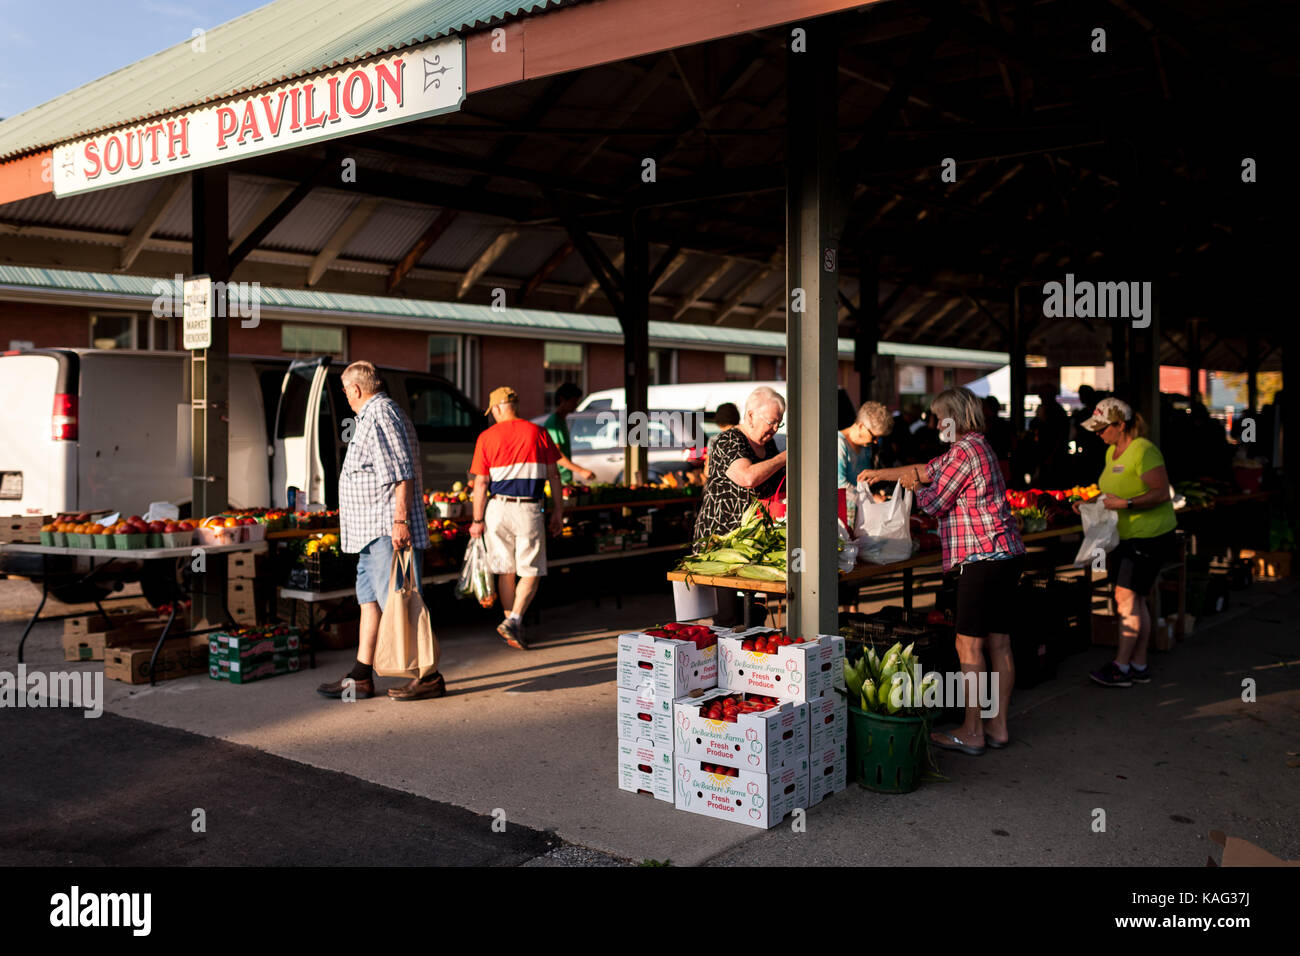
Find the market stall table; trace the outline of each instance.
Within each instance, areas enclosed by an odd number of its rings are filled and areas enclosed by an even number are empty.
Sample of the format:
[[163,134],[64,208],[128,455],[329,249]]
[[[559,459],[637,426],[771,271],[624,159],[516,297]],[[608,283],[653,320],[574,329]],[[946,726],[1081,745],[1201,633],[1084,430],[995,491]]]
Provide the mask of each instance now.
[[[42,593],[40,603],[26,626],[18,645],[18,662],[22,664],[25,642],[44,608],[49,592],[48,560],[50,556],[87,557],[92,560],[92,568],[81,580],[85,582],[117,560],[164,560],[190,557],[195,547],[201,547],[206,555],[258,551],[266,548],[266,542],[261,540],[211,546],[194,544],[177,547],[119,549],[75,548],[30,544],[0,544],[0,550],[15,553],[42,555]],[[150,657],[149,671],[151,684],[155,682],[154,668],[158,654],[169,634],[175,617],[175,603]],[[227,597],[223,589],[221,596],[223,612],[231,625],[235,624],[227,605]],[[93,566],[95,558],[108,558],[106,562],[98,567]],[[104,618],[109,620],[98,601],[94,603]]]
[[[852,571],[839,573],[840,584],[852,584],[902,572],[904,609],[911,610],[913,595],[913,573],[915,569],[940,565],[942,560],[942,551],[929,551],[916,554],[905,560],[883,564],[859,564]],[[742,592],[743,613],[742,622],[745,628],[752,626],[752,594],[757,593],[787,595],[787,582],[760,581],[734,576],[716,576],[692,575],[682,571],[672,571],[667,574],[667,581],[732,589]],[[1082,533],[1081,524],[1024,534],[1021,539],[1026,543],[1060,538]]]

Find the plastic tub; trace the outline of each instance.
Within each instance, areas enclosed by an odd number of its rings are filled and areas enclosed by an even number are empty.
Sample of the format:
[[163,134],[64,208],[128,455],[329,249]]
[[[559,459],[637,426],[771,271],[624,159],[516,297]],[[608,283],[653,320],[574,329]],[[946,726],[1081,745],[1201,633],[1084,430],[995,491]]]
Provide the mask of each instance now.
[[42,531],[39,533],[40,539],[40,544],[49,547],[56,546],[55,539],[55,533],[48,531]]
[[156,533],[150,532],[147,536],[147,548],[163,548],[163,535],[160,533]]
[[250,542],[260,541],[265,540],[267,529],[266,525],[259,523],[255,524],[240,526],[244,535],[243,540]]
[[92,547],[98,550],[107,550],[113,548],[113,535],[105,534],[96,534],[90,536],[92,540]]
[[135,549],[141,549],[146,547],[148,538],[147,534],[132,533],[128,534],[119,534],[113,535],[115,547],[122,550]]
[[916,789],[924,772],[928,750],[928,720],[923,717],[888,716],[866,712],[850,704],[849,709],[848,747],[850,776],[865,788],[882,793],[906,793]]
[[238,543],[242,538],[237,527],[232,528],[222,527],[197,528],[198,544],[205,546],[218,546]]
[[162,534],[163,547],[167,548],[186,547],[191,545],[194,540],[194,530],[169,533]]

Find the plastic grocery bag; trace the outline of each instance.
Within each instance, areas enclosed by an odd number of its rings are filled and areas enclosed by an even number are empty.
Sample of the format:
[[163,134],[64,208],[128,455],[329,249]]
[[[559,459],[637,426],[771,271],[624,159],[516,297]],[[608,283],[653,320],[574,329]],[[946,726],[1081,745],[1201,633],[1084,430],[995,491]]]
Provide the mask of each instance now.
[[380,622],[373,667],[378,676],[428,677],[437,671],[438,645],[432,630],[428,611],[422,599],[414,573],[413,553],[409,548],[394,552],[390,573],[390,588]]
[[496,602],[495,575],[491,572],[486,546],[482,537],[471,537],[466,550],[465,561],[455,593],[461,597],[472,597],[478,600],[482,607],[489,608]]
[[1118,522],[1117,512],[1106,509],[1101,496],[1092,501],[1081,503],[1079,510],[1084,534],[1082,543],[1073,563],[1075,567],[1081,567],[1092,562],[1098,549],[1107,553],[1119,545]]
[[912,493],[903,489],[900,482],[895,485],[892,497],[884,502],[877,502],[869,492],[860,492],[855,522],[858,550],[858,560],[871,563],[884,564],[905,560],[913,556],[909,524],[912,501]]
[[[853,541],[844,520],[837,521],[839,542],[838,567],[839,572],[847,572],[853,570],[858,560],[858,544]],[[844,489],[840,489],[842,494]]]

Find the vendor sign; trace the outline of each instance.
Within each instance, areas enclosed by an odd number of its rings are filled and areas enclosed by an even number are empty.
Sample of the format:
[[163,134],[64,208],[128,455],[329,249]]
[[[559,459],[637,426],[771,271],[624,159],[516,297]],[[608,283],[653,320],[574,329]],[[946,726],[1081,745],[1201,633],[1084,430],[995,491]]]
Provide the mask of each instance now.
[[54,151],[53,192],[61,197],[237,160],[457,110],[466,94],[463,39],[452,37],[367,60],[260,91],[57,146]]

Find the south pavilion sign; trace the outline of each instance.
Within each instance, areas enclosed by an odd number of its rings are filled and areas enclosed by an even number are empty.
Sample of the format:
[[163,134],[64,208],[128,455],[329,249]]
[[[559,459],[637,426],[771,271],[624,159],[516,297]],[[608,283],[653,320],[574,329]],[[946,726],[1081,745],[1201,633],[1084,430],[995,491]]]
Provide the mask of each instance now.
[[222,163],[458,110],[465,97],[465,60],[463,39],[452,37],[361,62],[255,93],[57,146],[53,158],[53,192],[58,198]]

